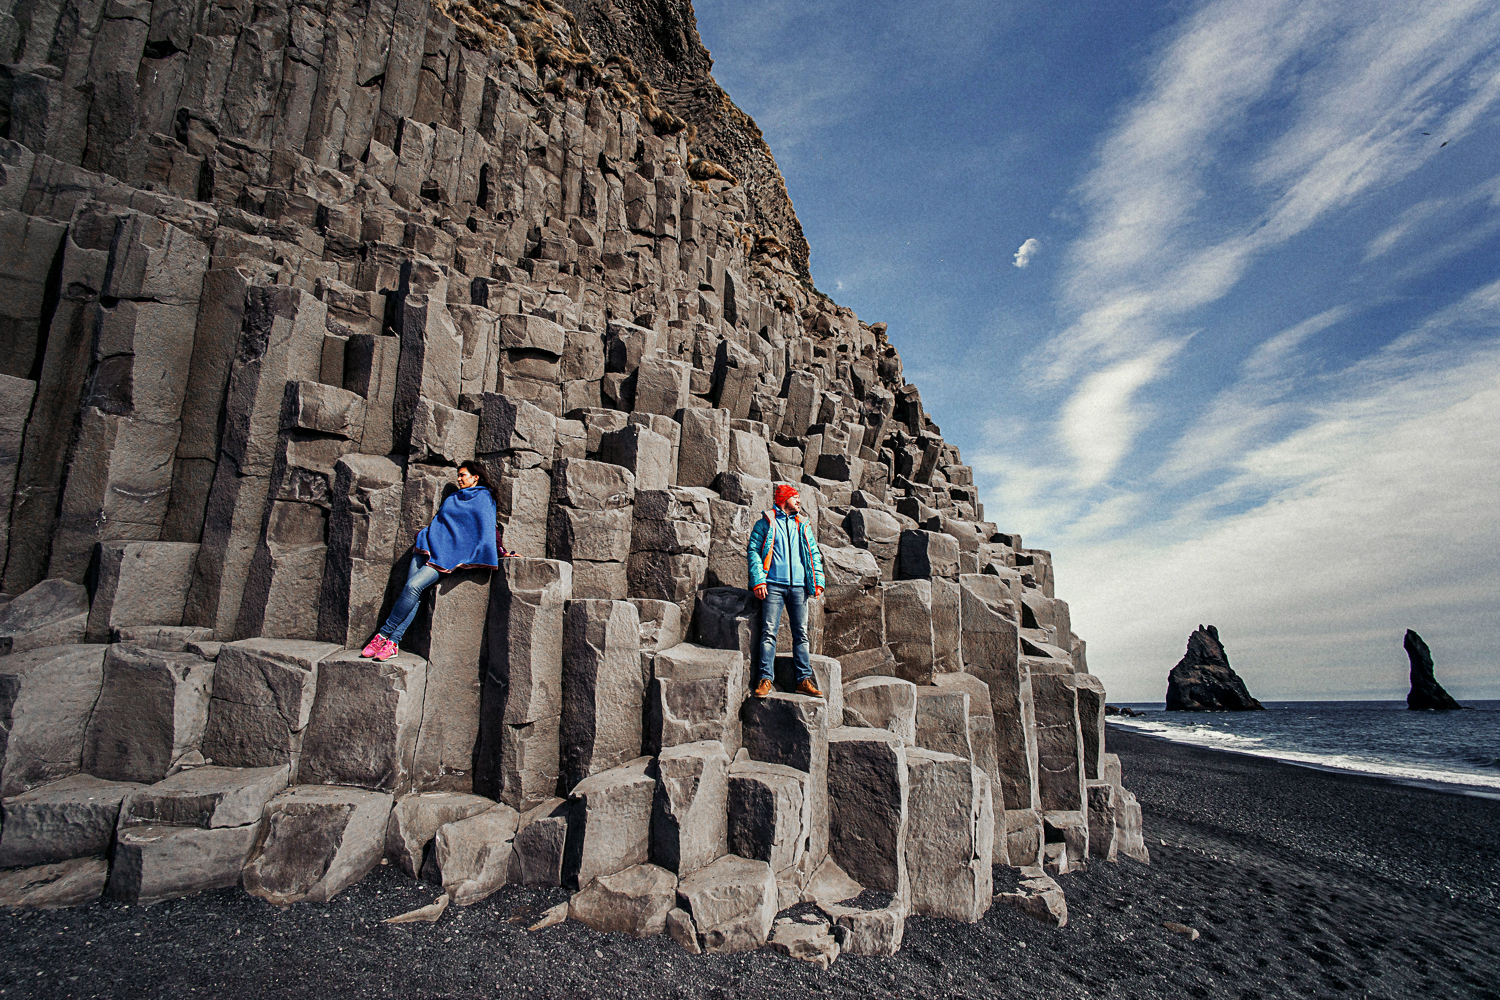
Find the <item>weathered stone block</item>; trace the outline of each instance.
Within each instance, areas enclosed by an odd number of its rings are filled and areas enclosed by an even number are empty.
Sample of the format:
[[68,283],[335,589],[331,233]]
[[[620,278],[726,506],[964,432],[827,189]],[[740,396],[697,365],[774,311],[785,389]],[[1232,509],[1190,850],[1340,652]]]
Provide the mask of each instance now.
[[434,847],[427,864],[455,904],[462,906],[471,905],[489,896],[505,883],[520,815],[508,805],[498,804],[479,814],[440,826],[434,838]]
[[0,717],[9,718],[9,728],[3,748],[4,762],[0,777],[0,794],[9,797],[80,772],[87,728],[101,689],[105,647],[81,644],[43,647],[0,658]]
[[959,549],[957,541],[948,535],[937,532],[917,530],[904,530],[900,536],[899,569],[901,577],[907,579],[945,578],[956,580],[959,574]]
[[343,646],[361,647],[379,626],[379,614],[396,554],[403,488],[402,468],[387,458],[370,455],[346,455],[335,464],[332,512],[328,524],[328,541],[318,609],[318,639]]
[[652,692],[648,744],[653,750],[706,740],[718,741],[729,751],[737,752],[742,742],[739,713],[748,682],[744,657],[738,650],[710,649],[701,645],[683,643],[657,653],[654,660],[655,681]]
[[552,475],[551,500],[553,504],[578,510],[602,511],[628,507],[633,503],[635,490],[635,476],[628,470],[610,463],[568,459],[558,463]]
[[678,895],[691,915],[701,938],[703,950],[709,953],[730,953],[755,950],[764,945],[773,925],[778,906],[776,879],[770,865],[764,862],[728,855],[683,878],[678,886]]
[[74,858],[106,855],[112,843],[122,801],[141,786],[135,783],[109,781],[84,774],[77,774],[0,801],[3,812],[3,832],[0,836],[0,868],[30,867],[61,862]]
[[88,642],[108,642],[112,629],[124,626],[177,626],[181,624],[184,607],[199,549],[198,544],[163,542],[131,542],[109,541],[100,544],[94,599],[90,608],[86,636]]
[[684,362],[668,360],[658,354],[641,358],[637,372],[634,406],[636,412],[654,413],[671,416],[688,406],[692,367]]
[[348,785],[395,792],[411,786],[426,686],[427,662],[407,652],[385,661],[361,658],[357,650],[347,650],[325,657],[318,665],[319,681],[304,736],[297,778],[299,783]]
[[508,883],[531,886],[558,886],[562,884],[568,826],[568,806],[561,798],[549,797],[521,814],[512,850],[507,878]]
[[474,771],[480,726],[483,676],[481,661],[491,589],[491,570],[469,569],[445,574],[433,588],[432,613],[427,631],[416,636],[416,651],[427,659],[425,691],[421,704],[421,721],[413,762],[413,789],[422,790],[471,791],[474,787]]
[[205,757],[222,766],[257,767],[291,764],[294,776],[314,698],[318,662],[340,648],[332,644],[280,639],[249,639],[223,645],[215,665],[213,693],[201,750]]
[[84,740],[82,769],[94,776],[119,781],[153,782],[162,780],[179,761],[200,749],[209,712],[210,694],[214,687],[216,664],[191,653],[173,653],[120,644],[109,645],[104,659],[102,686]]
[[384,832],[384,855],[414,878],[424,874],[424,863],[430,856],[434,837],[443,826],[481,814],[495,807],[495,801],[481,796],[457,792],[437,791],[408,794],[394,800]]
[[242,826],[211,828],[158,825],[134,826],[118,831],[107,890],[111,898],[131,904],[145,904],[186,895],[207,889],[232,887],[239,883],[242,869],[255,846],[261,829],[260,822]]
[[1086,674],[1074,674],[1074,683],[1077,694],[1081,736],[1084,752],[1083,763],[1085,778],[1091,780],[1102,778],[1100,763],[1104,751],[1105,739],[1104,713],[1106,692],[1103,683],[1096,676]]
[[284,766],[263,768],[231,768],[208,766],[183,770],[153,785],[132,789],[125,798],[119,814],[120,830],[136,826],[193,826],[209,829],[255,825],[260,822],[266,802],[287,788],[290,768]]
[[931,684],[936,668],[936,641],[934,635],[934,588],[930,580],[904,580],[884,586],[885,635],[887,644],[895,658],[897,675],[916,684]]
[[480,416],[420,396],[411,414],[410,442],[409,451],[411,461],[422,463],[456,465],[474,457],[476,440],[479,432]]
[[498,393],[486,392],[483,398],[476,448],[479,454],[513,451],[534,453],[545,458],[549,466],[555,448],[557,419],[554,415],[524,400],[514,399]]
[[0,872],[0,906],[9,908],[42,909],[81,906],[99,899],[108,879],[109,863],[104,857],[86,857],[28,868]]
[[605,510],[579,510],[554,504],[548,513],[548,557],[566,561],[623,562],[629,557],[632,531],[632,515],[630,507]]
[[948,689],[941,687],[916,687],[916,732],[915,745],[925,749],[954,755],[973,761],[975,755],[969,739],[969,695],[965,691]]
[[911,883],[911,905],[915,912],[971,923],[980,919],[989,908],[993,891],[992,868],[995,819],[988,777],[962,757],[919,748],[908,751],[909,792],[906,861]]
[[300,901],[325,902],[376,867],[384,851],[386,825],[394,800],[389,793],[330,786],[296,786],[272,799],[266,806],[264,835],[242,872],[243,885],[247,892],[280,906]]
[[742,709],[744,744],[751,760],[783,765],[808,774],[809,844],[805,870],[815,869],[829,853],[830,810],[829,791],[829,706],[825,700],[808,696],[773,692],[768,698],[746,700]]
[[887,730],[901,740],[904,746],[911,747],[916,745],[917,731],[917,686],[899,678],[876,676],[867,676],[843,684],[843,726]]
[[46,647],[80,643],[84,641],[90,609],[87,591],[82,585],[58,579],[47,579],[37,584],[0,608],[0,656]]
[[674,907],[676,900],[677,876],[655,865],[638,864],[617,872],[601,875],[593,879],[568,901],[568,916],[599,932],[622,932],[637,937],[655,936],[665,931],[668,912]]
[[676,480],[679,485],[691,487],[711,487],[720,473],[729,471],[730,436],[729,417],[727,411],[720,409],[695,409],[684,410]]
[[622,765],[590,775],[575,785],[569,794],[570,816],[563,873],[564,885],[583,887],[595,878],[614,874],[634,865],[644,864],[650,856],[651,820],[656,786],[651,757],[639,757]]
[[808,793],[810,776],[805,772],[781,765],[751,760],[738,760],[730,766],[728,786],[728,850],[739,857],[767,862],[778,873],[793,867],[806,857],[811,833],[811,797]]
[[709,865],[727,852],[727,783],[729,759],[722,744],[714,740],[704,740],[663,749],[657,758],[655,769],[656,787],[651,826],[652,858],[658,864],[682,876]]
[[989,689],[996,736],[996,757],[1004,802],[1008,810],[1040,809],[1037,787],[1037,746],[1031,676],[1019,656],[1019,623],[1005,583],[999,576],[966,576],[960,580],[964,648],[966,671],[982,680]]
[[630,470],[634,476],[638,490],[664,490],[676,478],[672,460],[672,444],[667,438],[639,424],[633,423],[601,435],[599,454],[602,460]]

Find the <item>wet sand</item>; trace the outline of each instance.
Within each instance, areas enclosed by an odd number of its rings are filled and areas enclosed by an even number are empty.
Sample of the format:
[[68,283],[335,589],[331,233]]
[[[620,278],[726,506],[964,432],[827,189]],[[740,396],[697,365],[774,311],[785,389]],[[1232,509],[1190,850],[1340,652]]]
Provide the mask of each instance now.
[[[892,959],[842,957],[826,972],[768,951],[732,956],[688,956],[665,938],[642,940],[598,934],[572,922],[531,935],[524,927],[566,892],[508,888],[467,910],[450,909],[439,923],[386,926],[380,920],[433,900],[434,890],[385,866],[329,903],[278,910],[237,890],[221,890],[141,908],[105,902],[74,910],[0,914],[0,997],[520,997],[609,996],[650,997],[1146,997],[1381,997],[1500,998],[1500,802],[1173,744],[1111,728],[1108,743],[1122,758],[1126,784],[1141,798],[1153,864],[1095,862],[1085,873],[1062,876],[1071,922],[1059,931],[998,905],[975,926],[912,917],[902,952]],[[1197,941],[1166,929],[1168,920],[1197,928]],[[997,869],[997,892],[1013,879],[1008,869]]]

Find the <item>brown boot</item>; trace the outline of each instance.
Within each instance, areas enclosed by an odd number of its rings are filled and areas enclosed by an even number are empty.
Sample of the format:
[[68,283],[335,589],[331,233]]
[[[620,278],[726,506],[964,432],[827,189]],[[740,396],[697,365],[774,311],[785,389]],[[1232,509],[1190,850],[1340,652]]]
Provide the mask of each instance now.
[[811,678],[801,681],[796,689],[796,693],[820,698],[824,697],[823,693],[817,688]]
[[769,678],[765,678],[760,681],[753,690],[753,696],[759,699],[763,699],[769,696],[773,689],[773,681]]

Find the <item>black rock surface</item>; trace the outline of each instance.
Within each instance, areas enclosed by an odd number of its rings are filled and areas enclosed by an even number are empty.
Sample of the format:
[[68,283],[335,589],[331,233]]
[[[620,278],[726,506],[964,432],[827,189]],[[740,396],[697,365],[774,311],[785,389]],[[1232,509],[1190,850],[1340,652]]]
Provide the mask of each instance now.
[[1409,628],[1405,634],[1403,644],[1410,661],[1410,689],[1407,699],[1408,709],[1413,710],[1456,710],[1462,708],[1435,679],[1433,659],[1429,648],[1419,634]]
[[1170,672],[1166,700],[1166,710],[1199,711],[1230,711],[1263,710],[1264,706],[1250,694],[1243,681],[1231,667],[1215,625],[1201,625],[1190,636],[1185,655]]

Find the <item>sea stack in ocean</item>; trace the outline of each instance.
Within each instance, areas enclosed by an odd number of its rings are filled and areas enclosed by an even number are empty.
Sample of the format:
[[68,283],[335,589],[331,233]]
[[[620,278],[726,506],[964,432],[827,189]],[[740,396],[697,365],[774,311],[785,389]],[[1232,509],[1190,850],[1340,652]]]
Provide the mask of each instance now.
[[1264,706],[1250,694],[1243,681],[1231,667],[1215,626],[1200,626],[1190,636],[1185,655],[1170,672],[1166,701],[1166,710],[1201,711],[1230,711],[1263,710]]
[[1435,679],[1433,659],[1429,647],[1417,632],[1407,629],[1403,644],[1410,660],[1410,689],[1407,699],[1408,709],[1413,710],[1455,710],[1463,708]]

